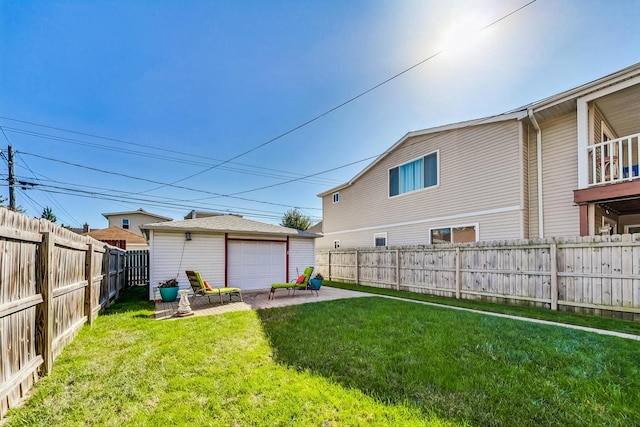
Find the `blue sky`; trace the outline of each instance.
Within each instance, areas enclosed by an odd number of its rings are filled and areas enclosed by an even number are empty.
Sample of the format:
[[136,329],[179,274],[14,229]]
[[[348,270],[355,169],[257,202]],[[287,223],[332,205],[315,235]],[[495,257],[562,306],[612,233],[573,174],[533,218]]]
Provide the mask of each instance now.
[[[640,61],[640,1],[539,0],[485,30],[478,30],[526,4],[529,0],[376,1],[10,1],[0,0],[0,127],[0,148],[15,147],[17,179],[39,185],[17,191],[18,202],[30,216],[38,216],[49,205],[62,223],[78,227],[87,222],[93,228],[107,227],[102,213],[140,209],[181,220],[192,209],[240,213],[249,218],[277,224],[285,211],[296,206],[315,220],[321,219],[321,200],[315,195],[350,179],[372,160],[339,167],[378,155],[409,131],[498,114],[574,87]],[[442,54],[360,98],[303,127],[269,143],[264,144],[445,48]],[[6,161],[0,160],[1,195],[8,197]],[[340,168],[311,178],[287,181],[336,168]],[[236,160],[212,167],[249,151]]]

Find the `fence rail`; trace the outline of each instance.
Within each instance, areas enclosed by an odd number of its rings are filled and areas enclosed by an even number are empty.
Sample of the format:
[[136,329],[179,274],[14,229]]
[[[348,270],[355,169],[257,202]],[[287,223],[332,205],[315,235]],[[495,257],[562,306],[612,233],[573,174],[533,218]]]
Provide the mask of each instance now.
[[316,256],[316,268],[330,280],[457,298],[490,300],[496,302],[523,303],[551,309],[640,320],[640,234],[628,235],[600,236],[537,240],[521,240],[413,247],[344,249],[319,252]]
[[7,411],[21,401],[41,374],[48,375],[55,359],[85,323],[91,324],[102,308],[107,306],[125,284],[124,275],[124,251],[110,247],[89,237],[78,235],[44,220],[34,219],[0,207],[0,418],[4,417]]

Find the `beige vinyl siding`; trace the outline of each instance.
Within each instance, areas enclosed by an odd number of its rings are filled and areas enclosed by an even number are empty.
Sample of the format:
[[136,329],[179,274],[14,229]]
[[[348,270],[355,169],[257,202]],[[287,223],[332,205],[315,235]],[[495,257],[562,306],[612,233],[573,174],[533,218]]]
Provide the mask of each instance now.
[[522,203],[522,234],[521,238],[524,239],[530,238],[529,229],[529,219],[530,215],[529,208],[529,188],[530,184],[529,179],[529,147],[530,143],[529,136],[529,126],[521,122],[522,148],[522,193],[521,197]]
[[580,232],[579,208],[573,203],[573,191],[578,188],[577,177],[577,120],[575,112],[540,123],[542,131],[543,200],[544,218],[544,237],[579,236]]
[[[509,207],[520,207],[521,181],[519,177],[521,160],[518,121],[512,120],[413,137],[407,140],[351,185],[340,190],[340,203],[333,204],[331,195],[323,197],[323,233],[328,233],[421,220]],[[388,193],[388,170],[392,168],[430,153],[439,150],[439,185],[389,198]],[[519,230],[507,237],[520,238],[520,214],[509,216],[517,224],[508,224],[506,228]],[[488,227],[489,232],[483,234],[482,239],[507,238],[501,231],[494,234],[493,228]],[[455,219],[455,223],[475,222],[472,218]],[[372,230],[366,238],[366,246],[372,246]],[[389,245],[405,243],[389,237]],[[329,240],[342,239],[337,235],[328,234]],[[341,241],[341,248],[352,246]],[[388,230],[381,229],[376,231],[383,232]]]
[[109,227],[115,226],[114,227],[122,228],[122,219],[129,219],[129,228],[126,230],[138,235],[143,235],[140,229],[141,225],[160,222],[165,221],[153,216],[146,215],[142,213],[135,213],[133,214],[121,215],[117,215],[109,216],[108,223],[109,221]]
[[185,274],[185,270],[196,270],[201,272],[203,278],[213,286],[224,286],[225,270],[225,242],[223,234],[209,234],[192,232],[192,241],[186,241],[184,232],[167,232],[152,229],[150,241],[150,299],[155,299],[154,288],[162,281],[178,276],[179,288],[188,290],[190,286]]
[[292,280],[303,273],[305,268],[311,266],[315,266],[315,239],[299,239],[291,238],[289,244],[289,279]]
[[526,194],[525,196],[528,201],[529,233],[529,238],[539,238],[538,205],[538,182],[537,159],[537,133],[534,127],[531,124],[528,128],[528,139],[530,142],[528,148],[528,164],[527,171],[529,184],[528,191],[528,198]]
[[417,224],[392,226],[371,230],[361,230],[342,232],[338,234],[326,235],[316,240],[316,250],[324,250],[333,249],[333,240],[341,240],[341,249],[360,247],[369,247],[373,246],[374,233],[387,232],[387,246],[424,245],[429,243],[429,228],[451,227],[467,225],[475,225],[479,227],[479,240],[501,240],[512,239],[520,233],[520,211],[516,209],[512,211],[444,220],[422,222]]

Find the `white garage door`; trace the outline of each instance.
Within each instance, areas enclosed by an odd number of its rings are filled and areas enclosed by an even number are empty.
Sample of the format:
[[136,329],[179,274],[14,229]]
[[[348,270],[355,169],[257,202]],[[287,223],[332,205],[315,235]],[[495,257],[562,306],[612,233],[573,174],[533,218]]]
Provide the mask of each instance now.
[[238,241],[228,241],[228,287],[238,287],[244,290],[270,288],[272,283],[282,283],[286,281],[286,242],[260,242]]

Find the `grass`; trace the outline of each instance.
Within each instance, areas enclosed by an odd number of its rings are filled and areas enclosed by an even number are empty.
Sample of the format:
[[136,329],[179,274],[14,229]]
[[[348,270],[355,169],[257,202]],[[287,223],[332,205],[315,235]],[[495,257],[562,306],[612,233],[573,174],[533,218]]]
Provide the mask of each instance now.
[[171,321],[153,321],[153,305],[127,292],[124,302],[115,305],[91,327],[86,327],[56,361],[52,375],[40,381],[24,407],[10,411],[7,426],[98,425],[299,426],[388,425],[640,425],[640,346],[638,342],[556,327],[533,324],[379,298],[361,298]]
[[450,298],[381,288],[336,282],[330,282],[325,280],[323,284],[333,287],[350,290],[397,297],[406,299],[429,302],[436,304],[467,308],[484,311],[531,318],[613,331],[636,335],[640,335],[640,322],[638,321],[578,314],[520,305],[512,305],[495,303],[477,300],[470,300]]

